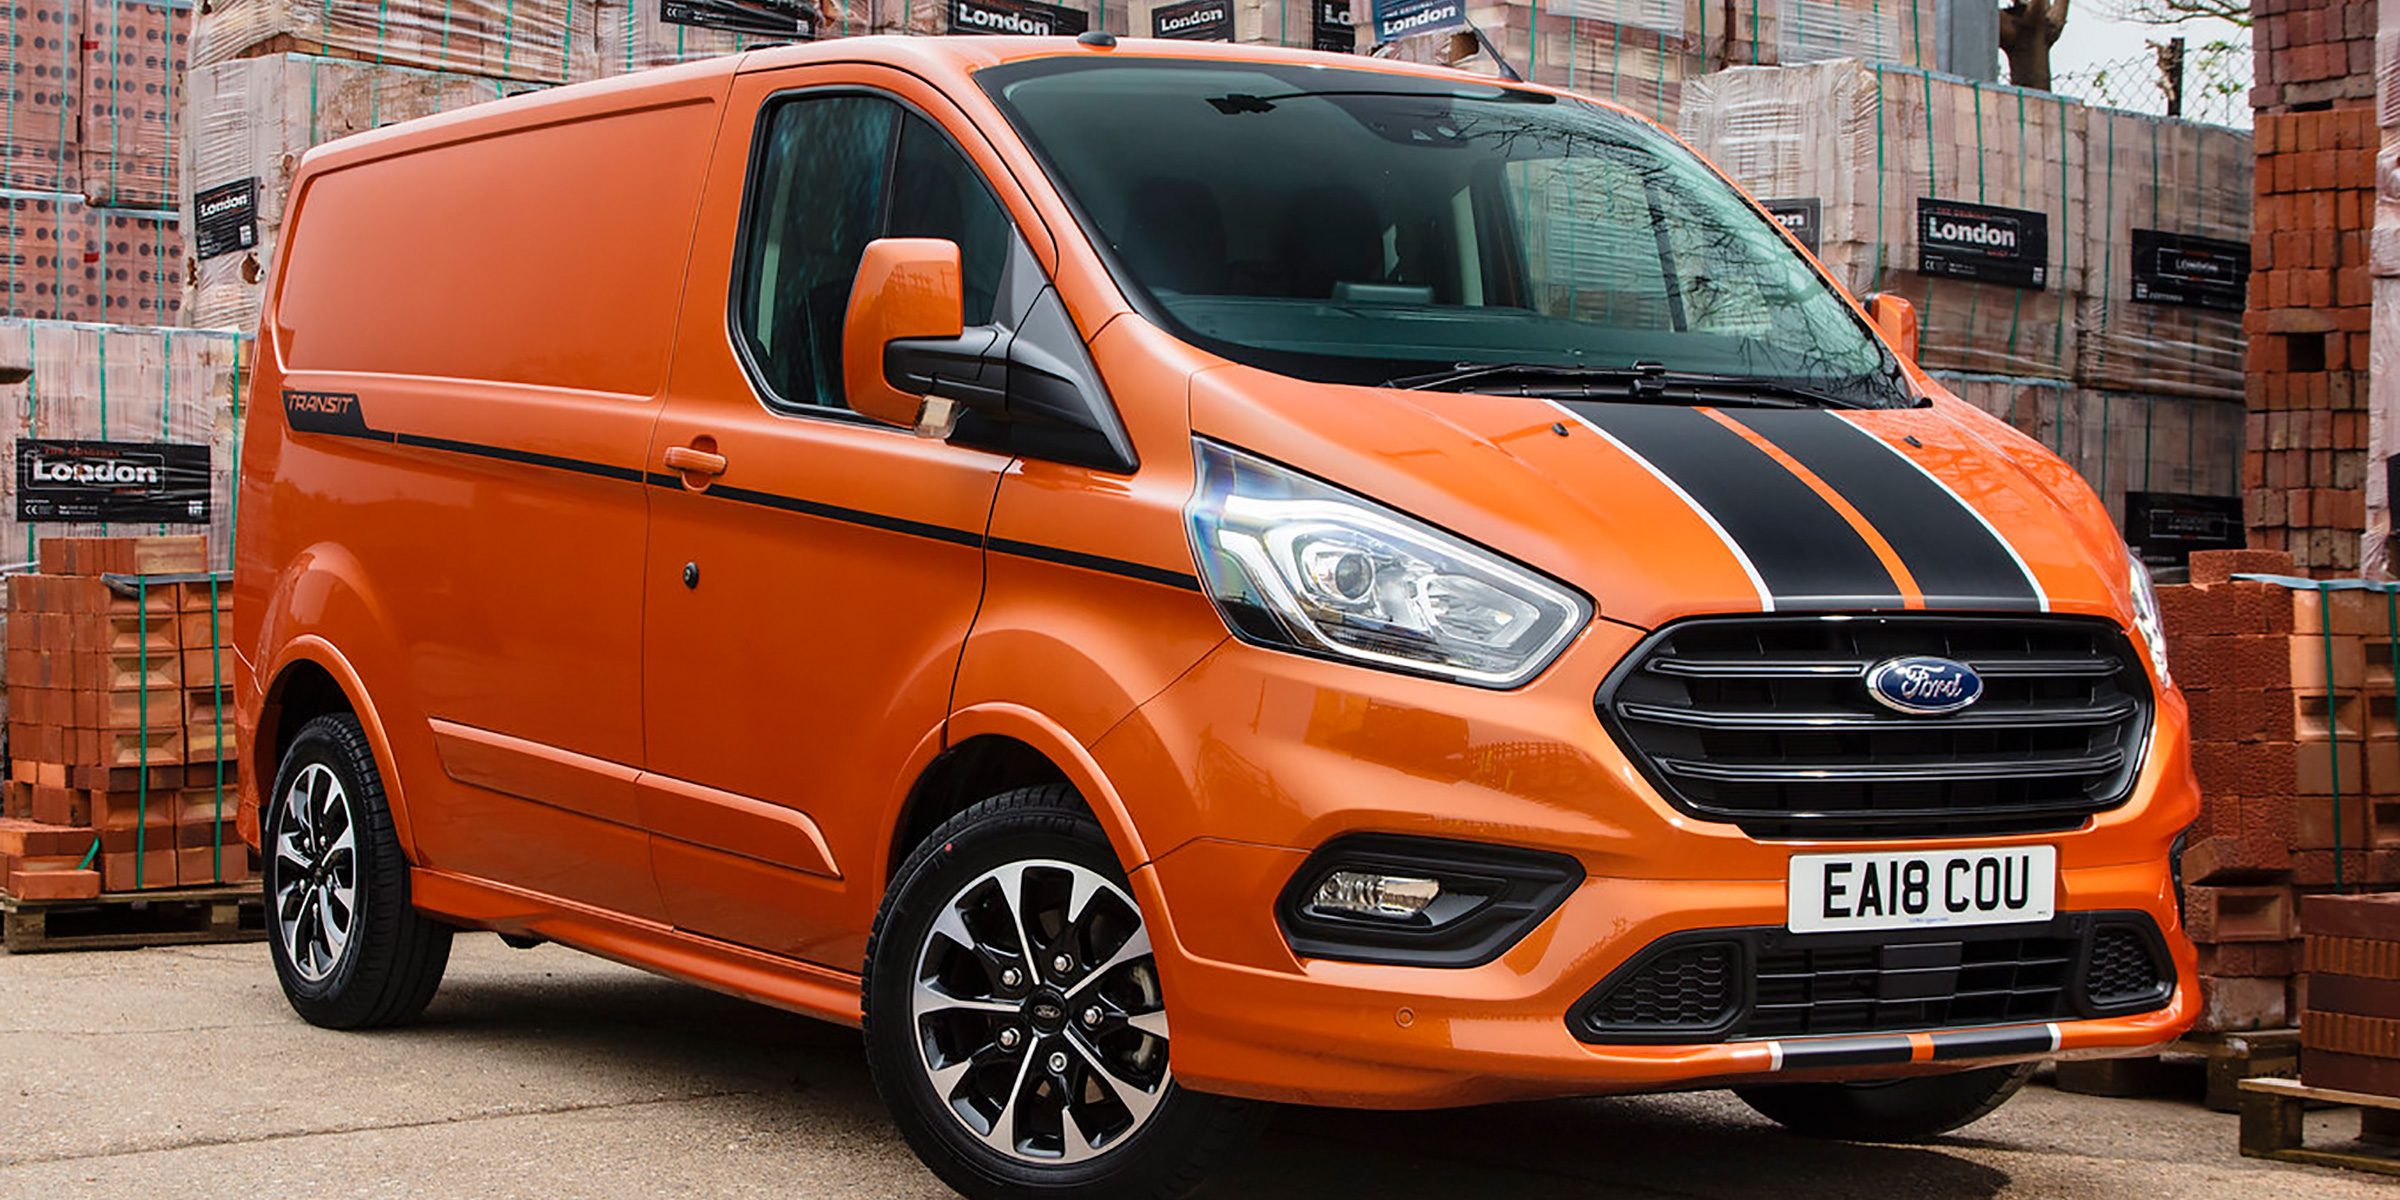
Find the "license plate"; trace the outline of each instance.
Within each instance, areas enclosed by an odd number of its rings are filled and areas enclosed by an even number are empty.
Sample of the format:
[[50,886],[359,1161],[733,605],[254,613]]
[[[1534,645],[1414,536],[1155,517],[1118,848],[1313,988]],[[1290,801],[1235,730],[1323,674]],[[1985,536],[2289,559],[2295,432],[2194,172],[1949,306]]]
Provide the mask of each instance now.
[[2049,920],[2055,913],[2056,847],[2037,845],[1980,850],[1794,855],[1789,865],[1788,928],[1795,933],[1866,931],[1929,927],[2008,924]]

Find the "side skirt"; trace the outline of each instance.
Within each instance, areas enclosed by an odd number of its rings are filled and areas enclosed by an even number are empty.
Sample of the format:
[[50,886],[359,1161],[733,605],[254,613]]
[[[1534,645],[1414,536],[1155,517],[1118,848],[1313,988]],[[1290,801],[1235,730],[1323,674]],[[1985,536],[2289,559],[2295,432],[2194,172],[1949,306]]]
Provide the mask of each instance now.
[[548,896],[433,869],[412,868],[410,882],[415,908],[447,922],[504,933],[535,936],[633,967],[852,1028],[862,1024],[860,976],[779,957],[682,931],[660,923],[631,918]]

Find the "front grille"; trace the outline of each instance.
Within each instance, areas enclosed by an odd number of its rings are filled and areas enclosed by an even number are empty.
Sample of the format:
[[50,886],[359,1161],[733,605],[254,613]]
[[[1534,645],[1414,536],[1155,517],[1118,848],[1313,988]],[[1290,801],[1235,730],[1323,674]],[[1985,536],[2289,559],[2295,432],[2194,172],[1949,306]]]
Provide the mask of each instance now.
[[[1667,626],[1634,652],[1601,689],[1597,707],[1612,734],[1669,802],[1702,819],[1735,823],[1752,836],[1778,838],[1910,837],[2026,833],[2067,829],[2124,800],[2138,771],[2150,706],[2147,678],[2132,646],[2112,622],[2079,618],[2019,618],[1912,614],[1846,617],[1780,616],[1699,619]],[[1878,705],[1866,688],[1867,672],[1885,659],[1928,654],[1968,663],[1984,680],[1983,697],[1964,712],[1930,716],[1907,715]]]
[[1742,1029],[1746,1037],[1779,1037],[1946,1028],[2042,1021],[2071,1015],[2065,1000],[2078,945],[2072,939],[2046,935],[1852,946],[1797,944],[1761,953],[1756,980],[1756,1002]]
[[1641,951],[1590,992],[1569,1016],[1577,1035],[1593,1042],[1685,1042],[1910,1032],[2080,1019],[2144,1011],[2164,1005],[2172,991],[2172,975],[2154,924],[2138,913],[2068,914],[2041,925],[1857,934],[1792,935],[1780,927],[1703,930],[1674,935]]

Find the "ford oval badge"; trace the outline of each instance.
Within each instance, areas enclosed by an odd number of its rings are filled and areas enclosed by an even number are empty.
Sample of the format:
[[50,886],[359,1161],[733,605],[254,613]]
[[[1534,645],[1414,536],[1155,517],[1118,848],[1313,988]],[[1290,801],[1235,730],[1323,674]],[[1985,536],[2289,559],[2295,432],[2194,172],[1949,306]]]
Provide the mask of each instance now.
[[1868,692],[1878,703],[1898,712],[1915,715],[1935,715],[1955,712],[1974,704],[1983,693],[1983,682],[1976,672],[1963,663],[1930,655],[1891,658],[1873,666],[1865,676]]

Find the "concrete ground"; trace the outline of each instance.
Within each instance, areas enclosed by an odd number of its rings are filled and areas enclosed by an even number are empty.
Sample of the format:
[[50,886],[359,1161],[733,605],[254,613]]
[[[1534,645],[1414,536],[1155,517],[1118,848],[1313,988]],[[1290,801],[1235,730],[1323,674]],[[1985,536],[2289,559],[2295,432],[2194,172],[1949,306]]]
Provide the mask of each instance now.
[[[307,1027],[284,1006],[262,945],[0,958],[0,1197],[557,1197],[750,1196],[935,1197],[947,1194],[902,1145],[876,1102],[854,1033],[728,999],[552,947],[512,952],[488,936],[461,937],[443,990],[420,1025],[362,1036]],[[1988,1120],[1928,1148],[1838,1146],[1786,1137],[1725,1094],[1548,1103],[1425,1115],[1282,1110],[1262,1145],[1209,1189],[1216,1197],[1405,1200],[1444,1198],[1853,1196],[1884,1200],[1929,1197],[2392,1197],[2394,1185],[2371,1176],[2245,1161],[2235,1153],[2235,1120],[2183,1101],[2078,1098],[2036,1084]],[[2355,1133],[2355,1115],[2339,1110],[2312,1117],[2311,1144]]]

